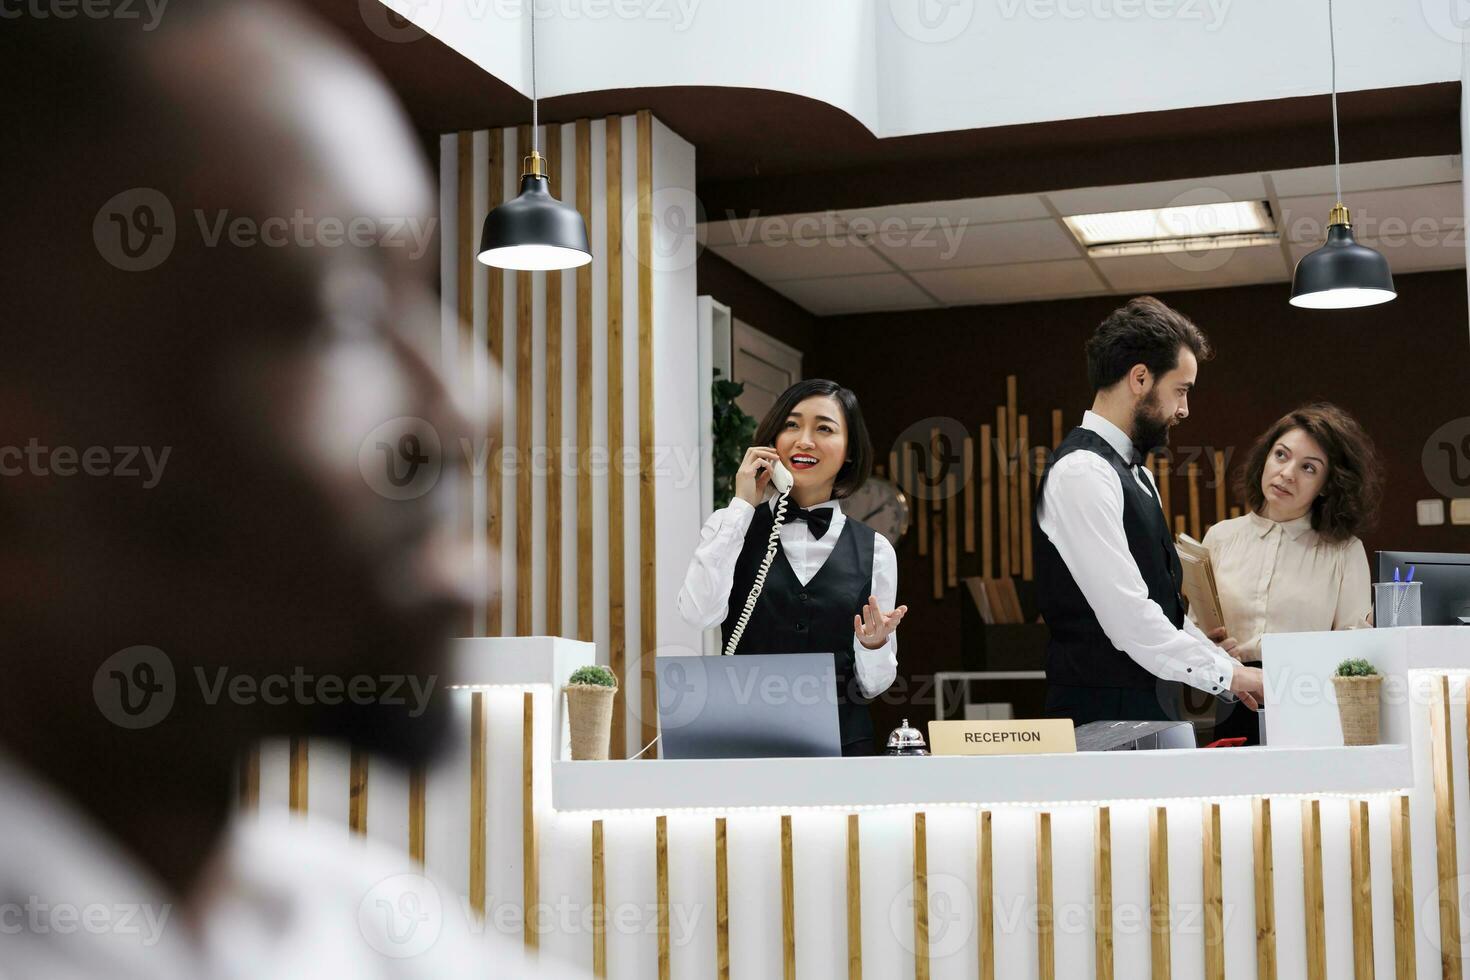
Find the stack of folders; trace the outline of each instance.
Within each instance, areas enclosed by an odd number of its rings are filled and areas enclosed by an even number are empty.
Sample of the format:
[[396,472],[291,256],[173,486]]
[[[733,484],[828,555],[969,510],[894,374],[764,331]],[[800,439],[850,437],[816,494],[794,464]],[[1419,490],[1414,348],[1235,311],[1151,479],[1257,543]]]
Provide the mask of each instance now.
[[1025,619],[1013,578],[986,579],[979,577],[969,577],[964,580],[983,622],[987,625],[1024,623]]
[[1189,603],[1189,609],[1199,627],[1207,633],[1224,625],[1219,595],[1209,551],[1198,541],[1189,535],[1181,532],[1176,537],[1177,550],[1183,569],[1183,593]]

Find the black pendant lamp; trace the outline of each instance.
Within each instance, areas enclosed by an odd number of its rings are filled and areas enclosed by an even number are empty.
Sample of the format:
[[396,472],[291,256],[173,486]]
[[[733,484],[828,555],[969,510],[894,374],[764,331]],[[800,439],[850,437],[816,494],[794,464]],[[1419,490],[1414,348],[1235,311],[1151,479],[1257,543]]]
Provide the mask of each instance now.
[[589,263],[592,259],[585,222],[576,209],[552,197],[546,172],[546,159],[539,154],[539,121],[536,85],[535,50],[535,4],[527,4],[531,18],[531,59],[533,114],[531,156],[524,158],[519,196],[491,211],[485,218],[477,259],[488,266],[521,271],[540,271],[570,269]]
[[1314,309],[1339,309],[1374,305],[1394,300],[1396,293],[1387,261],[1378,251],[1357,243],[1353,235],[1349,212],[1341,200],[1340,161],[1336,91],[1335,46],[1332,12],[1332,0],[1328,0],[1330,45],[1332,61],[1332,100],[1336,202],[1330,213],[1325,244],[1302,258],[1295,267],[1290,303],[1295,306]]

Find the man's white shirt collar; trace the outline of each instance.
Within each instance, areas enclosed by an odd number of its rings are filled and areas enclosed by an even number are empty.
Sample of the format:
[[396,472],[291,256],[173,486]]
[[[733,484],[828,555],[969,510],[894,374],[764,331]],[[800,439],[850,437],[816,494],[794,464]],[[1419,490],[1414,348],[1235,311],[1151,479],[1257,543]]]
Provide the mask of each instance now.
[[1132,439],[1112,422],[1091,410],[1084,412],[1082,427],[1101,435],[1126,463],[1131,463],[1134,451]]

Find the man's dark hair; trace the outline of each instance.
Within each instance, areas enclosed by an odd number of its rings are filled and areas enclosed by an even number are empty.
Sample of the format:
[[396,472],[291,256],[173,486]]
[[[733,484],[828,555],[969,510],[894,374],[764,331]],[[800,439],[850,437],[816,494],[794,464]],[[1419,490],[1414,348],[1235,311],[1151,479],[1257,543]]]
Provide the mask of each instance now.
[[1152,296],[1140,296],[1112,312],[1098,327],[1086,345],[1089,379],[1095,392],[1110,387],[1124,377],[1134,365],[1142,363],[1157,378],[1177,367],[1180,349],[1187,346],[1201,363],[1214,355],[1205,335],[1190,319]]
[[807,379],[793,384],[781,394],[759,424],[754,439],[755,446],[774,446],[778,435],[787,419],[801,401],[814,396],[828,396],[837,401],[845,417],[848,458],[836,474],[832,493],[833,499],[843,499],[856,492],[871,475],[874,453],[870,437],[855,393],[834,381],[823,379]]

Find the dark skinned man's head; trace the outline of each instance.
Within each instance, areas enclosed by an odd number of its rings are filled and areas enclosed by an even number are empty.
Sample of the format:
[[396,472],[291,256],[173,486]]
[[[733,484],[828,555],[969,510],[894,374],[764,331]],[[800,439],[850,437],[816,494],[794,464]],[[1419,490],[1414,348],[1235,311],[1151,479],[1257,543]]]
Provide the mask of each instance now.
[[[10,205],[7,307],[0,346],[8,377],[0,393],[0,627],[10,644],[0,746],[65,785],[97,777],[92,759],[110,755],[125,772],[140,758],[215,780],[220,763],[260,736],[291,733],[341,735],[364,747],[420,762],[444,728],[435,709],[418,718],[411,686],[350,690],[352,678],[415,675],[421,687],[441,671],[446,639],[467,621],[463,564],[448,535],[444,497],[461,440],[480,437],[464,420],[482,414],[454,400],[440,374],[437,263],[405,229],[431,229],[436,202],[413,137],[383,85],[314,25],[281,6],[250,1],[169,6],[155,29],[83,18],[6,21],[0,72],[13,104],[5,110],[8,150],[0,163]],[[139,699],[160,677],[155,653],[129,652],[98,673],[112,655],[141,646],[161,650],[174,674],[174,704],[160,721],[137,729],[117,725],[115,697]],[[341,678],[343,688],[292,685],[271,705],[249,687],[273,677]],[[407,490],[377,472],[395,461],[429,474]]]

